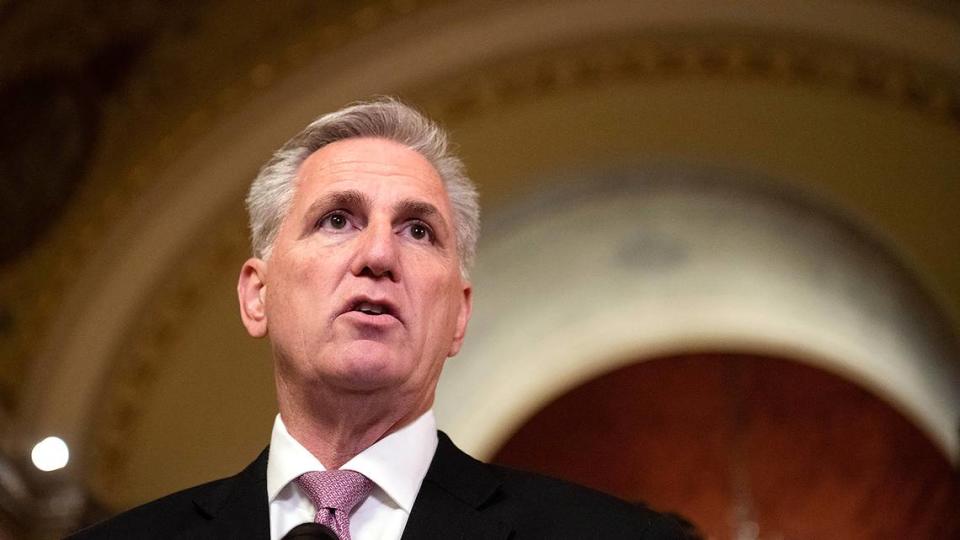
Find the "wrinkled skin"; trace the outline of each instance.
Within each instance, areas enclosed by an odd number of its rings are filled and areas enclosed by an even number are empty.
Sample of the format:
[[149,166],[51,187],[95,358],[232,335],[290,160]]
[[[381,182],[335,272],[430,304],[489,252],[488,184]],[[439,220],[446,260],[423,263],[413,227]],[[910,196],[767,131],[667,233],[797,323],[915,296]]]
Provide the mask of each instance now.
[[445,359],[459,352],[471,311],[471,289],[460,273],[452,209],[443,184],[432,165],[421,155],[397,143],[381,139],[357,138],[332,143],[311,155],[301,167],[292,206],[281,225],[268,262],[254,258],[244,264],[238,285],[243,323],[253,337],[270,337],[274,353],[275,373],[280,412],[289,430],[296,438],[351,439],[353,430],[367,433],[347,446],[363,445],[378,430],[380,437],[416,418],[432,405],[435,387]]

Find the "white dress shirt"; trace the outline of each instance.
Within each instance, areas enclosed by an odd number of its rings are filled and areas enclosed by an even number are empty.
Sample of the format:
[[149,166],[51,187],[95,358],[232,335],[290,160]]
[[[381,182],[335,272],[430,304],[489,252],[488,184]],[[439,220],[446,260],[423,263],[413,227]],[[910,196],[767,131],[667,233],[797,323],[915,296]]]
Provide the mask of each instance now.
[[[374,482],[375,486],[370,496],[356,507],[350,517],[350,532],[352,540],[399,540],[401,536],[420,487],[437,447],[437,436],[435,419],[431,409],[413,422],[380,440],[347,462],[340,469],[358,471]],[[269,505],[271,540],[279,540],[291,529],[304,522],[314,522],[315,506],[302,491],[294,480],[305,472],[326,470],[322,463],[290,435],[278,413],[273,427],[267,465],[267,486]]]

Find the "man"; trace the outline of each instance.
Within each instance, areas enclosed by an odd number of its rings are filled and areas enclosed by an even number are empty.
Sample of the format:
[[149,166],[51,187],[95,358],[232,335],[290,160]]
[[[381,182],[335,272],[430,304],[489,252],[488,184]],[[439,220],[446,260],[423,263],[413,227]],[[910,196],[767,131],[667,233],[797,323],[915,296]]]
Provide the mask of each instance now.
[[279,409],[268,449],[240,474],[162,498],[79,533],[77,538],[281,538],[300,523],[316,521],[353,540],[438,538],[675,538],[682,535],[675,520],[578,486],[480,463],[458,450],[436,427],[431,408],[443,361],[459,352],[471,313],[471,287],[467,277],[479,231],[478,197],[459,160],[447,151],[445,134],[429,120],[393,99],[357,104],[319,118],[280,149],[254,180],[247,199],[254,256],[243,265],[237,286],[242,321],[252,337],[270,336]]

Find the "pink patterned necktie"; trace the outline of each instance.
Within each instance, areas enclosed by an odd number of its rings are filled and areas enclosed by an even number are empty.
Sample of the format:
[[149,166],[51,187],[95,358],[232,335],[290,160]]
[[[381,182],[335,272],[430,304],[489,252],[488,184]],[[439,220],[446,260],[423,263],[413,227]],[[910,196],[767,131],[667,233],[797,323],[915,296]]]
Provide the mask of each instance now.
[[349,470],[310,471],[297,478],[296,482],[313,503],[316,509],[315,522],[331,528],[343,540],[350,540],[349,515],[354,508],[369,495],[373,488],[373,482],[358,472]]

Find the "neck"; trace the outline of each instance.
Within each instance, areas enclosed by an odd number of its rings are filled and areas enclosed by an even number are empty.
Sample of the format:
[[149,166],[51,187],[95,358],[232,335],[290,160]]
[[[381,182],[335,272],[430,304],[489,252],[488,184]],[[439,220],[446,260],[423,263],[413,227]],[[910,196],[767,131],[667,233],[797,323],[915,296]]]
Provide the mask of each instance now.
[[428,410],[432,404],[432,392],[429,398],[399,403],[395,396],[382,396],[375,393],[340,392],[322,392],[313,387],[306,393],[292,392],[278,382],[278,403],[281,417],[290,435],[308,450],[328,469],[337,469],[361,452],[383,438],[412,422]]

